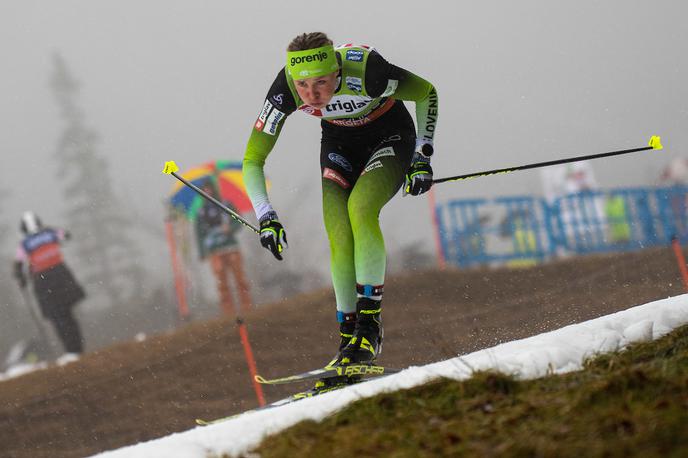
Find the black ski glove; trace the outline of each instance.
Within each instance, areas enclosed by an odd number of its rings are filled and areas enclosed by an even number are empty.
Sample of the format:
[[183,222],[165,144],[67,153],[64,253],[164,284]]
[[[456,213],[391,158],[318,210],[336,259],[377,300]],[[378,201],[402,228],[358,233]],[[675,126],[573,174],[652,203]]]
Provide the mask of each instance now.
[[404,195],[409,194],[416,196],[427,192],[432,186],[433,171],[430,165],[430,159],[434,152],[433,146],[428,143],[417,146],[412,162],[405,176]]
[[433,171],[429,162],[419,160],[413,162],[406,173],[404,193],[416,196],[427,192],[432,186]]
[[276,259],[283,260],[282,253],[283,250],[288,248],[286,234],[282,225],[277,219],[276,214],[274,217],[268,216],[260,222],[260,237],[261,245],[272,252]]

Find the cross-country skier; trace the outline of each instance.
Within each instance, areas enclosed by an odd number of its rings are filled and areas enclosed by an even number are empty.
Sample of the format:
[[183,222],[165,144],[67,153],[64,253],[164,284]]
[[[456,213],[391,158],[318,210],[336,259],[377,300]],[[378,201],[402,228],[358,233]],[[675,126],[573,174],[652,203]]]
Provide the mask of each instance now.
[[[261,244],[281,261],[287,245],[286,233],[268,198],[263,169],[266,158],[272,150],[288,116],[297,110],[320,118],[322,131],[320,158],[322,182],[323,215],[331,252],[331,273],[336,299],[341,339],[338,354],[330,365],[373,362],[379,354],[382,342],[381,305],[385,273],[386,254],[378,217],[381,209],[397,192],[403,184],[404,194],[419,195],[431,189],[433,172],[430,164],[438,112],[438,98],[434,85],[418,76],[388,62],[370,46],[347,44],[335,48],[332,41],[322,32],[300,34],[287,47],[286,66],[279,71],[269,91],[250,135],[243,162],[244,181],[260,225]],[[404,105],[402,100],[415,102],[417,129]]]
[[85,293],[64,262],[59,244],[70,236],[65,230],[44,227],[35,213],[28,211],[22,215],[20,227],[24,237],[17,250],[14,267],[14,273],[19,285],[23,290],[27,285],[26,269],[33,286],[33,290],[43,316],[52,322],[66,352],[59,360],[65,362],[75,359],[83,350],[82,334],[78,323],[73,315],[73,307],[85,297]]

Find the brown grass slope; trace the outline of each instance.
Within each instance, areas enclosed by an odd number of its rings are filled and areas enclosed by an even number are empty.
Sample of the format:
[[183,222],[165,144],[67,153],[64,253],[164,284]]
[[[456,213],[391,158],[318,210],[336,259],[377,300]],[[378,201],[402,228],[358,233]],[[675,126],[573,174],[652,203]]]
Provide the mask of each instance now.
[[382,394],[355,402],[320,422],[304,421],[265,440],[252,455],[267,458],[300,456],[341,458],[379,456],[399,458],[444,457],[540,457],[573,458],[586,457],[623,458],[688,457],[688,330],[688,326],[682,326],[658,340],[631,345],[622,352],[606,354],[587,361],[583,371],[520,381],[508,375],[486,372],[477,372],[467,381],[439,380],[411,389]]
[[[256,403],[235,325],[230,319],[194,323],[172,334],[153,337],[141,343],[124,343],[85,356],[77,363],[41,371],[0,383],[0,456],[41,458],[83,456],[192,428],[194,418],[215,418],[255,407]],[[674,257],[669,249],[655,249],[634,253],[588,257],[564,260],[532,268],[515,270],[425,271],[388,279],[384,302],[385,348],[380,363],[398,367],[427,363],[550,330],[684,292]],[[259,371],[268,377],[310,369],[327,361],[334,352],[336,328],[333,296],[329,291],[320,291],[261,307],[245,318]],[[303,386],[266,387],[267,400],[275,400]]]

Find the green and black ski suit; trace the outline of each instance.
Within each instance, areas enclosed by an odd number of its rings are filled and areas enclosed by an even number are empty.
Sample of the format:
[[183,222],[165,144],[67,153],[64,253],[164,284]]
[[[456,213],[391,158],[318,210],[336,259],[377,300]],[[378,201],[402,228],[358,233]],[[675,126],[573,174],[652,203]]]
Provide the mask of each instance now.
[[[308,106],[299,98],[292,79],[284,69],[279,72],[268,93],[250,136],[243,162],[243,173],[245,185],[259,220],[275,214],[267,195],[263,169],[265,161],[275,144],[287,117],[297,109],[321,119],[322,135],[320,156],[324,220],[330,244],[332,279],[336,297],[338,316],[355,312],[357,297],[364,296],[379,300],[382,293],[385,274],[386,256],[383,237],[379,224],[379,214],[382,208],[398,191],[416,150],[425,143],[432,144],[438,115],[438,97],[432,84],[408,71],[389,63],[371,47],[348,44],[335,48],[340,65],[339,84],[329,104],[323,110]],[[415,102],[417,129],[414,123],[402,100]]]

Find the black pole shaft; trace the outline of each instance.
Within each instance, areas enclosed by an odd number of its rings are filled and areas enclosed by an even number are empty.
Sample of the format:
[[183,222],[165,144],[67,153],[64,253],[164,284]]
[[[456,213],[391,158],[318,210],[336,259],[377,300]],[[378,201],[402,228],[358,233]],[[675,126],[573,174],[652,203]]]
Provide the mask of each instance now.
[[172,175],[184,184],[192,189],[206,199],[213,203],[230,216],[255,232],[255,233],[260,234],[260,231],[254,226],[235,212],[213,197],[209,195],[201,189],[174,172],[170,172]]
[[646,146],[648,147],[637,148],[596,154],[556,160],[529,164],[515,167],[498,169],[461,175],[433,180],[433,184],[479,177],[530,169],[579,161],[626,154],[630,153],[655,149],[651,146]]

